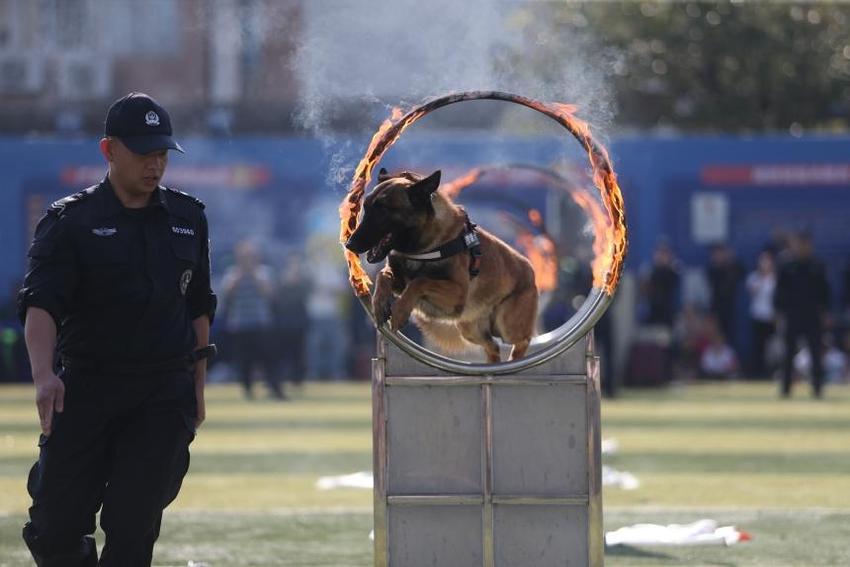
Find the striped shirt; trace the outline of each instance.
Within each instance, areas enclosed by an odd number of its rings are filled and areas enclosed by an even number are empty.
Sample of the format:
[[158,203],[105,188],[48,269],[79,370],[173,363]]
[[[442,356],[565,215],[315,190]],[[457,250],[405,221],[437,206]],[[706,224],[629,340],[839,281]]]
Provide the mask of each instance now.
[[254,278],[245,276],[237,280],[239,272],[238,267],[232,266],[225,273],[222,283],[222,288],[227,289],[236,281],[235,285],[230,293],[226,297],[226,326],[229,331],[235,331],[271,327],[273,314],[271,298],[264,296],[257,280],[264,281],[269,288],[272,282],[271,269],[267,266],[261,266],[257,267]]

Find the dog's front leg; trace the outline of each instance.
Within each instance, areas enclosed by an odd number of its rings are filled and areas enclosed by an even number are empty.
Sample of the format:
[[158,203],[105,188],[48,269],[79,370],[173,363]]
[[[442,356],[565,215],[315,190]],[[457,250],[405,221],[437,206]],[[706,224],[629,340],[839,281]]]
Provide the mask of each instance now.
[[411,313],[417,302],[421,299],[426,298],[432,303],[445,312],[459,314],[463,311],[468,287],[455,281],[449,280],[436,280],[421,278],[410,282],[392,307],[391,328],[396,331],[403,327],[408,321]]
[[388,265],[378,273],[376,280],[375,288],[372,299],[372,306],[375,319],[378,326],[382,325],[390,318],[392,298],[393,273]]

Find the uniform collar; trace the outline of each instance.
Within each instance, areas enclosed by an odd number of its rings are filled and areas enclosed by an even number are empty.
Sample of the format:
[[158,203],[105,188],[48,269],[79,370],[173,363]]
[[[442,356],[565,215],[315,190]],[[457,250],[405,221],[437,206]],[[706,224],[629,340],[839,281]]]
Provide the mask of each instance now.
[[[103,179],[98,187],[98,191],[101,195],[102,211],[106,217],[121,213],[125,208],[115,193],[107,174]],[[154,207],[160,207],[169,213],[170,211],[163,186],[159,186],[155,189],[154,194],[151,198],[151,205]]]

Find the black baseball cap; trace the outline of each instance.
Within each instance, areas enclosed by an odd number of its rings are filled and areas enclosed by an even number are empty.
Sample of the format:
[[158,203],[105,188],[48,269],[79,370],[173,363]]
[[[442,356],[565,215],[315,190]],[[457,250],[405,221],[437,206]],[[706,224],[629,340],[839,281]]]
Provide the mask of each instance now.
[[147,94],[136,92],[132,92],[115,101],[108,111],[105,123],[105,135],[118,138],[133,152],[139,154],[145,154],[166,149],[171,149],[184,152],[182,148],[172,137],[172,129],[170,117],[166,110]]

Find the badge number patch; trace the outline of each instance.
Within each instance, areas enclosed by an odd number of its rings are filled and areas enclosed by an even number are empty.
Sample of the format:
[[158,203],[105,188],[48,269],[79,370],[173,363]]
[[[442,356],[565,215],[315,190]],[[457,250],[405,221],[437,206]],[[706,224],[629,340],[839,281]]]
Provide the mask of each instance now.
[[172,230],[175,234],[187,236],[194,236],[195,232],[193,228],[185,227],[172,226]]
[[187,290],[192,278],[193,272],[191,269],[187,269],[181,275],[179,284],[180,288],[181,295],[186,296]]

